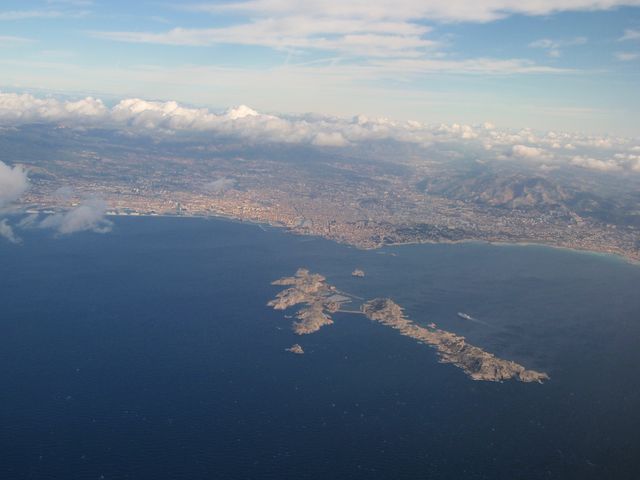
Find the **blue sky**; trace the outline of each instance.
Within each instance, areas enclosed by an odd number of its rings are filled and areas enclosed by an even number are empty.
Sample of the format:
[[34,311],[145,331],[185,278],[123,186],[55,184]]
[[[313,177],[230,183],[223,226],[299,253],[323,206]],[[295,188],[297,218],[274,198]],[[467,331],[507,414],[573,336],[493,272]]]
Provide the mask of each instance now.
[[216,108],[245,104],[264,112],[314,112],[347,116],[362,114],[428,122],[493,123],[503,127],[529,127],[640,136],[640,0],[494,0],[478,2],[451,0],[342,1],[338,0],[259,0],[230,2],[65,0],[19,1],[0,1],[0,88],[5,91],[38,91],[83,96],[89,94],[112,100],[125,97],[171,100]]

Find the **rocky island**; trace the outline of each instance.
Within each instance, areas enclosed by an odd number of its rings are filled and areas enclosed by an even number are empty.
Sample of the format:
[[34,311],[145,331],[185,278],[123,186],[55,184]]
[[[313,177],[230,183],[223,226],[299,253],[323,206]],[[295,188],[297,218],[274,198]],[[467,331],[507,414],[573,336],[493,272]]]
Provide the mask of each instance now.
[[297,344],[293,344],[291,347],[284,349],[287,351],[296,354],[300,355],[304,354],[304,350],[301,345]]
[[441,362],[450,363],[460,368],[470,377],[475,380],[494,381],[502,381],[514,378],[523,382],[537,382],[541,383],[549,378],[547,374],[527,369],[521,365],[512,361],[501,359],[490,353],[467,343],[464,337],[439,329],[433,323],[427,328],[418,325],[404,316],[403,309],[389,298],[378,298],[369,301],[362,305],[361,310],[370,319],[395,329],[404,335],[435,348],[438,352]]
[[[343,304],[351,302],[352,296],[338,290],[335,286],[328,284],[324,276],[300,267],[293,277],[285,277],[271,283],[288,287],[277,294],[275,299],[269,301],[267,305],[277,310],[285,310],[293,306],[304,304],[295,315],[297,320],[293,322],[293,329],[296,334],[301,335],[314,333],[324,326],[334,323],[330,315],[338,311],[348,313],[363,314],[369,319],[399,331],[403,335],[435,348],[442,363],[450,363],[460,368],[473,380],[501,382],[512,378],[524,382],[536,382],[541,383],[550,378],[546,373],[528,370],[523,366],[513,361],[502,359],[480,348],[467,343],[465,338],[454,333],[438,328],[435,323],[430,323],[425,327],[418,325],[404,315],[403,308],[388,298],[377,298],[363,303],[359,310],[346,310],[342,308]],[[285,350],[298,354],[305,353],[300,345],[295,344]]]
[[337,312],[343,304],[351,301],[350,297],[342,294],[333,286],[327,284],[325,279],[322,275],[310,273],[307,269],[299,268],[293,277],[285,277],[271,283],[275,285],[289,286],[290,287],[278,293],[274,299],[267,303],[276,310],[283,310],[299,304],[306,305],[295,314],[298,320],[293,323],[293,329],[296,334],[301,335],[314,333],[324,326],[334,323],[329,313]]

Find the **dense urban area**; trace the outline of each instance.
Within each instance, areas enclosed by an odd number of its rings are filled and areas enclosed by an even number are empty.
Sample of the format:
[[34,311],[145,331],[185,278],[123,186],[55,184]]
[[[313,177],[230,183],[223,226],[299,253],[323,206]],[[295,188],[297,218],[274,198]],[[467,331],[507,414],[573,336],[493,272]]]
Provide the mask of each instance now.
[[603,176],[594,181],[588,172],[543,171],[520,164],[503,162],[495,169],[490,161],[478,161],[474,158],[453,160],[431,155],[428,149],[382,146],[357,151],[281,145],[251,147],[231,142],[164,140],[149,138],[142,142],[107,132],[85,133],[63,128],[43,134],[44,127],[31,126],[2,135],[0,142],[7,160],[15,156],[30,172],[31,188],[21,201],[27,211],[41,213],[70,207],[89,197],[101,197],[108,206],[108,215],[155,215],[220,216],[280,226],[298,234],[315,235],[366,249],[401,243],[474,241],[521,243],[529,242],[568,248],[618,254],[632,260],[640,260],[640,197],[633,180]]

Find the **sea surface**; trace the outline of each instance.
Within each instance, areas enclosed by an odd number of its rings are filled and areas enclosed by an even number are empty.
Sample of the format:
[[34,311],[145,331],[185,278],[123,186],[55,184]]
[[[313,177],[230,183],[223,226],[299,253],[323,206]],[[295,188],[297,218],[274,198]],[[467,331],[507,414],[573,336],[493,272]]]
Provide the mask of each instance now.
[[[229,221],[186,218],[117,218],[111,234],[84,233],[56,238],[46,231],[26,231],[21,247],[0,242],[0,479],[9,479],[541,479],[640,479],[640,268],[615,257],[531,246],[449,245],[415,245],[362,251],[321,239],[291,235],[277,229]],[[367,299],[387,295],[406,308],[408,316],[420,324],[434,322],[489,351],[551,375],[546,384],[474,382],[455,366],[438,363],[434,350],[360,315],[338,313],[333,324],[312,335],[297,338],[290,329],[291,319],[265,305],[279,290],[270,281],[293,273],[301,266],[323,274],[338,288]],[[284,349],[299,342],[307,353],[295,356]],[[355,267],[365,270],[365,279],[350,276]],[[458,318],[457,312],[468,312],[478,323]]]

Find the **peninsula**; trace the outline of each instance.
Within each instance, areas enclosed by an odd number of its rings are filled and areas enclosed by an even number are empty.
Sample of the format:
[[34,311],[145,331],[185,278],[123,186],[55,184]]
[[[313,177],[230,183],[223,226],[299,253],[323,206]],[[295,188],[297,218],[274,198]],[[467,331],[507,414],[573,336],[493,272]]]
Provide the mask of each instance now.
[[450,363],[460,368],[470,377],[474,380],[495,381],[502,381],[514,378],[523,382],[536,382],[541,383],[549,378],[548,374],[526,369],[521,365],[512,361],[501,359],[475,346],[466,343],[465,338],[444,330],[438,329],[433,323],[427,328],[418,325],[406,318],[402,308],[390,299],[386,298],[378,298],[369,301],[362,305],[362,312],[370,319],[397,330],[403,335],[415,339],[436,349],[442,363]]

